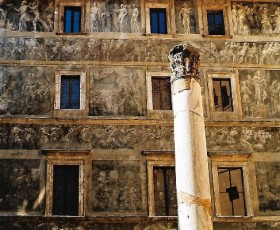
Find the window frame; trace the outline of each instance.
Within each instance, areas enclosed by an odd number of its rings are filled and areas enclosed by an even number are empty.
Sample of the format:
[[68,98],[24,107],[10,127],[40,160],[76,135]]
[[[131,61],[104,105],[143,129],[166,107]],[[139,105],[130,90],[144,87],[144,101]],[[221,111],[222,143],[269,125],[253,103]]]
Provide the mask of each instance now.
[[[142,153],[146,158],[147,160],[147,171],[148,191],[148,206],[149,216],[152,217],[162,217],[160,216],[156,216],[155,213],[155,204],[154,189],[154,185],[153,168],[156,167],[174,167],[175,170],[175,155],[174,151],[166,150],[143,150]],[[178,217],[176,216],[163,216],[166,217],[170,218],[174,217]]]
[[[87,12],[89,7],[89,3],[82,1],[81,2],[73,1],[60,0],[59,7],[59,16],[58,18],[59,22],[58,31],[56,31],[60,34],[83,34],[88,32],[88,27],[87,25],[89,20],[88,17],[90,16],[86,15],[86,11]],[[81,8],[80,21],[80,32],[64,32],[65,20],[65,7],[79,7]]]
[[[171,33],[171,27],[170,10],[169,3],[145,3],[145,8],[146,26],[146,34],[156,35],[163,36]],[[166,34],[154,33],[151,32],[151,18],[150,9],[166,9],[166,28],[167,32]]]
[[171,73],[169,72],[148,72],[146,73],[147,91],[147,108],[149,113],[149,111],[152,112],[169,113],[172,113],[172,91],[170,88],[171,94],[171,99],[170,97],[171,103],[171,109],[169,110],[155,110],[153,107],[153,98],[152,83],[152,79],[153,77],[160,78],[164,78],[168,77],[171,78]]
[[[247,161],[251,153],[239,154],[234,153],[232,154],[229,153],[225,154],[218,153],[218,154],[214,153],[210,153],[212,168],[211,166],[212,174],[212,179],[213,187],[212,185],[214,199],[213,200],[214,203],[215,217],[224,218],[232,218],[249,217],[253,216],[251,196],[249,186],[249,169]],[[219,182],[218,173],[218,168],[242,168],[243,180],[244,197],[245,201],[244,203],[246,211],[246,215],[242,216],[226,216],[222,214],[220,200]]]
[[[56,110],[69,111],[82,111],[86,109],[86,71],[84,70],[75,70],[77,71],[69,70],[63,70],[59,71],[56,71],[55,76],[55,94],[54,109]],[[61,80],[62,76],[80,76],[80,108],[78,109],[62,109],[61,106]]]
[[[212,119],[235,119],[239,118],[241,114],[240,113],[241,110],[240,105],[240,93],[238,89],[237,88],[237,84],[238,86],[239,82],[237,78],[237,74],[233,72],[213,73],[209,72],[211,73],[207,73],[208,91],[209,99],[209,103],[207,103],[209,107],[210,117]],[[215,105],[213,91],[213,79],[230,79],[231,92],[232,98],[232,105],[233,111],[216,111],[215,109]]]
[[[203,35],[207,37],[208,36],[212,38],[215,37],[229,37],[229,26],[228,19],[227,6],[222,7],[219,5],[209,6],[209,5],[203,9],[203,18],[202,16],[203,24],[203,29],[204,27]],[[207,13],[209,12],[213,12],[216,11],[221,11],[223,12],[223,16],[224,28],[225,34],[223,35],[213,35],[209,34],[208,21]]]
[[[208,35],[213,36],[222,36],[226,35],[225,25],[225,21],[224,14],[223,10],[210,10],[206,11],[207,20],[208,34]],[[215,14],[214,17],[214,22],[216,18],[215,16],[217,15],[214,13],[218,13],[219,11],[222,15],[223,20],[222,24],[220,24],[214,23],[213,26],[214,24],[217,29],[217,25],[222,25],[223,27],[223,32],[225,33],[221,34],[210,34],[210,32],[209,27],[210,23],[208,19],[208,14]]]
[[[81,217],[85,216],[85,206],[84,208],[85,202],[85,158],[83,155],[88,153],[65,151],[46,150],[46,154],[48,155],[47,160],[47,165],[46,188],[46,208],[45,212],[46,216],[50,216],[57,217],[61,216],[64,217]],[[61,165],[59,166],[68,165],[79,165],[79,189],[78,187],[79,193],[79,202],[78,204],[79,208],[78,212],[78,216],[62,215],[52,215],[53,209],[52,211],[53,205],[53,193],[54,165]]]
[[[81,33],[82,16],[82,8],[79,6],[64,6],[64,20],[63,27],[64,25],[63,32],[65,33]],[[66,26],[67,28],[66,23],[67,25],[66,20],[66,12],[67,8],[69,11],[71,8],[71,30],[70,32],[66,32]],[[73,10],[76,9],[74,8],[79,9],[79,31],[75,32],[74,32],[75,22],[73,16],[74,16],[73,14],[77,11]]]

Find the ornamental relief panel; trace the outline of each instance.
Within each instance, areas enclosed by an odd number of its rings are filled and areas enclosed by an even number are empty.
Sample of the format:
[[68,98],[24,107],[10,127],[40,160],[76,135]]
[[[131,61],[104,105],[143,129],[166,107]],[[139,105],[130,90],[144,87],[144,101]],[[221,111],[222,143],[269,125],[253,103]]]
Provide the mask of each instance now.
[[81,147],[108,149],[132,148],[149,149],[173,149],[173,127],[149,126],[128,126],[106,125],[98,125],[94,126],[88,125],[34,125],[12,124],[0,124],[0,149],[35,149],[42,148],[49,149],[53,148],[58,149],[64,149],[76,147],[77,148]]
[[241,98],[243,115],[244,117],[265,118],[280,118],[280,82],[279,77],[280,71],[267,71],[261,70],[255,71],[247,70],[243,70],[239,72]]
[[224,150],[222,151],[231,150],[236,150],[236,151],[240,150],[245,151],[243,150],[259,152],[267,151],[276,152],[280,150],[280,128],[269,128],[247,127],[206,127],[206,136],[208,149],[213,150]]
[[280,162],[256,162],[255,165],[256,173],[257,185],[259,204],[259,211],[260,211],[262,215],[279,215],[280,211],[280,186],[279,182],[280,178]]
[[10,114],[14,115],[23,114],[33,115],[42,114],[49,114],[51,111],[51,77],[53,73],[52,69],[48,68],[36,67],[18,67],[16,68],[7,66],[3,67],[3,65],[0,69],[0,115],[5,115]]
[[144,99],[145,89],[144,87],[145,83],[144,71],[140,69],[130,68],[118,68],[96,68],[92,69],[91,74],[92,72],[90,87],[90,109],[89,113],[91,116],[122,115],[143,116],[145,110],[146,104]]
[[0,1],[0,28],[9,30],[18,31],[24,31],[45,32],[52,32],[54,25],[54,0],[23,0],[21,1],[15,0]]
[[140,4],[138,0],[120,1],[117,0],[101,1],[92,0],[91,3],[90,13],[91,27],[91,32],[111,32],[134,33],[140,33],[141,23],[141,13]]
[[121,39],[117,40],[113,39],[98,39],[54,38],[0,38],[0,60],[32,60],[55,61],[105,61],[128,62],[163,62],[168,63],[168,54],[170,49],[177,43],[176,41],[160,40],[161,41],[153,40],[140,40],[136,42],[131,40],[127,40]]
[[196,29],[197,24],[196,20],[195,9],[193,2],[194,1],[186,1],[176,0],[175,3],[175,11],[176,19],[175,17],[176,23],[176,32],[182,34],[193,34],[197,33],[197,27]]
[[274,34],[276,35],[280,33],[280,3],[261,3],[263,2],[256,3],[252,3],[232,2],[232,17],[234,34],[239,35],[269,35]]

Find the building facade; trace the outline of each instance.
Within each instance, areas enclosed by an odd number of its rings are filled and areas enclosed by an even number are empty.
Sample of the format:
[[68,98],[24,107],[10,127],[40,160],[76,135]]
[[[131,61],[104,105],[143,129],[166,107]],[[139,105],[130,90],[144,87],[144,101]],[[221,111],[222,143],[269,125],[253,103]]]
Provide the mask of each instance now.
[[177,212],[174,163],[174,140],[170,80],[171,71],[168,59],[169,51],[177,44],[192,46],[200,53],[200,82],[202,89],[212,203],[212,216],[214,229],[280,229],[280,76],[280,4],[278,0],[120,0],[0,0],[0,163],[1,167],[0,188],[0,230],[32,229],[37,230],[62,229],[81,230],[102,229],[143,230],[177,229]]

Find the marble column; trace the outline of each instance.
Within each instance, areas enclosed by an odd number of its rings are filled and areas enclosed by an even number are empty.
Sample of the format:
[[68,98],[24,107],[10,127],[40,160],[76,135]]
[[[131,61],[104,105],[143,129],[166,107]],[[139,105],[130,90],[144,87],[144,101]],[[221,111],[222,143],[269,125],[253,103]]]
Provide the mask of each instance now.
[[199,53],[192,47],[188,46],[178,45],[172,49],[169,56],[170,64],[172,71],[171,81],[173,110],[174,118],[175,146],[175,157],[176,183],[178,206],[178,226],[179,230],[209,230],[213,229],[211,215],[211,202],[207,156],[206,146],[205,129],[202,104],[201,89],[199,81]]

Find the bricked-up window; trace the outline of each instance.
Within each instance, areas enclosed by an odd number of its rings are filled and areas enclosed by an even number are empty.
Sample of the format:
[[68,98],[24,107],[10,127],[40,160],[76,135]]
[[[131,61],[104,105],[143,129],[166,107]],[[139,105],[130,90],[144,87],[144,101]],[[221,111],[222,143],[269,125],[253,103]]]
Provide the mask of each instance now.
[[63,109],[80,109],[80,76],[78,75],[62,75],[61,78],[61,89],[60,104],[60,108]]
[[223,11],[221,10],[217,11],[208,11],[207,14],[208,30],[208,34],[211,35],[225,35],[225,29],[224,22]]
[[158,216],[176,216],[177,214],[177,204],[176,191],[175,172],[175,168],[173,167],[154,167],[153,169],[154,185],[154,189],[155,215]]
[[213,79],[213,95],[214,101],[215,111],[225,111],[229,112],[233,111],[233,104],[231,87],[231,83],[230,79],[222,78],[224,79]]
[[151,29],[151,33],[163,34],[167,34],[167,20],[166,9],[164,8],[150,8],[150,19]]
[[53,172],[53,196],[52,215],[79,216],[79,165],[54,165]]
[[64,32],[67,33],[80,33],[81,31],[81,7],[67,6],[64,9]]
[[172,109],[171,96],[171,90],[170,77],[152,77],[152,96],[153,106],[153,110],[170,110]]
[[243,172],[242,167],[218,167],[219,194],[220,199],[221,215],[224,216],[245,216],[247,215],[245,199],[244,185]]

